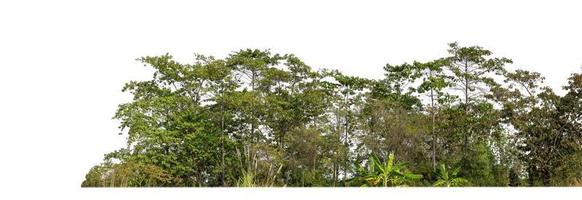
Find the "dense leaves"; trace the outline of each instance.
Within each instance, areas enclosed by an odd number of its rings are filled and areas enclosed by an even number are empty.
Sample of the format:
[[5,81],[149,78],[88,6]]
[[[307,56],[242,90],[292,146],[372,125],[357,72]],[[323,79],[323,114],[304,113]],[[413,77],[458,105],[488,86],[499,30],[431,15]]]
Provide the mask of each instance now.
[[510,59],[493,57],[493,52],[478,46],[463,47],[451,42],[448,56],[425,62],[415,61],[398,65],[388,64],[384,65],[385,79],[375,80],[346,75],[334,69],[316,71],[292,54],[274,54],[269,51],[248,49],[235,52],[222,59],[197,54],[192,64],[181,64],[168,55],[139,58],[139,62],[155,70],[151,80],[128,82],[122,90],[133,95],[133,101],[120,105],[114,117],[120,121],[120,129],[127,138],[127,147],[105,155],[105,161],[89,170],[82,187],[182,187],[235,186],[245,187],[286,186],[306,187],[317,186],[500,186],[579,185],[582,180],[582,74],[572,74],[564,87],[565,95],[560,96],[543,84],[544,78],[539,73],[522,70],[511,70],[505,65],[513,63]]

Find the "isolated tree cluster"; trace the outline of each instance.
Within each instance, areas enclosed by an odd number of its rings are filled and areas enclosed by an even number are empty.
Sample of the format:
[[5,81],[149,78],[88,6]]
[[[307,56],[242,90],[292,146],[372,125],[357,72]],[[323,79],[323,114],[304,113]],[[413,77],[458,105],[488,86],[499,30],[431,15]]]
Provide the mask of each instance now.
[[87,174],[82,187],[232,187],[273,186],[277,187],[362,186],[582,186],[582,74],[574,73],[564,83],[565,95],[559,95],[543,83],[543,76],[536,72],[508,69],[511,59],[493,57],[492,52],[477,46],[461,46],[450,43],[447,57],[425,62],[415,61],[398,65],[386,64],[384,79],[376,80],[347,75],[335,70],[314,70],[292,54],[274,54],[267,50],[241,50],[221,59],[197,54],[193,64],[178,63],[169,55],[139,58],[140,62],[155,70],[152,80],[128,82],[122,90],[133,95],[133,101],[119,105],[114,118],[120,121],[121,134],[128,137],[126,147],[105,155],[103,163],[93,167]]

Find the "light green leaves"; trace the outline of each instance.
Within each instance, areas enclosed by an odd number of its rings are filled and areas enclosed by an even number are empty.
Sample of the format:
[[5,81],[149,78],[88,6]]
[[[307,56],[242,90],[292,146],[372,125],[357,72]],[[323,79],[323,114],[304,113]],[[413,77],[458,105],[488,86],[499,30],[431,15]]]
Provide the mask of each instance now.
[[466,179],[459,177],[458,178],[459,168],[455,168],[452,172],[448,170],[445,164],[440,164],[439,167],[437,177],[438,175],[437,181],[433,183],[433,186],[447,187],[464,186],[468,185],[469,183]]
[[[134,96],[131,101],[119,105],[114,118],[120,122],[121,135],[127,136],[127,146],[106,155],[104,163],[90,170],[82,186],[249,186],[399,186],[467,186],[494,186],[515,185],[563,185],[580,179],[582,91],[582,74],[572,74],[565,89],[567,94],[561,97],[543,84],[543,77],[538,73],[521,70],[511,71],[504,68],[512,60],[492,57],[493,53],[479,46],[463,47],[456,43],[450,43],[447,57],[425,62],[415,61],[398,65],[388,64],[384,65],[385,76],[377,81],[326,69],[316,71],[293,54],[276,54],[266,50],[246,49],[234,52],[223,58],[195,54],[193,63],[186,64],[175,61],[169,54],[143,57],[137,60],[155,71],[150,80],[127,82],[122,90]],[[458,166],[453,171],[445,166]],[[437,170],[436,163],[442,163]],[[386,156],[381,158],[370,155]]]
[[385,161],[380,161],[378,158],[371,156],[369,160],[368,167],[368,171],[363,171],[360,168],[360,176],[355,178],[364,180],[367,182],[362,186],[381,186],[385,187],[392,186],[408,186],[409,184],[413,184],[417,181],[421,180],[423,176],[419,174],[415,174],[407,170],[404,164],[395,162],[395,158],[392,152]]

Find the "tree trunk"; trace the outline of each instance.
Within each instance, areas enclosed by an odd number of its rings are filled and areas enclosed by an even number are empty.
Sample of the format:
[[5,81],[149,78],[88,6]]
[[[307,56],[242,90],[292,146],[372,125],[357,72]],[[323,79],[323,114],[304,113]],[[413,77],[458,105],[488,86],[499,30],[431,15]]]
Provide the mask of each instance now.
[[224,122],[224,102],[222,102],[221,105],[221,146],[221,183],[224,188],[226,186],[225,181],[225,162],[224,158],[225,154],[224,147],[224,137],[225,133]]
[[[431,117],[432,122],[431,126],[432,144],[432,159],[433,169],[433,173],[436,172],[436,145],[435,126],[435,117],[434,110],[435,112],[434,99],[434,83],[431,83],[430,97],[431,99]],[[432,82],[433,75],[433,72],[431,69],[430,73],[430,77]]]
[[434,107],[433,92],[431,88],[431,116],[432,120],[431,131],[433,147],[432,150],[432,154],[433,172],[437,171],[436,170],[436,144],[435,125],[435,115],[434,113],[435,109]]
[[[465,108],[464,106],[465,120],[467,121],[468,116],[469,112],[469,77],[468,73],[469,73],[468,65],[468,61],[466,59],[464,64],[464,68],[465,94]],[[463,152],[463,160],[466,160],[468,145],[468,137],[471,131],[471,127],[467,127],[467,129],[464,135]],[[467,126],[471,126],[469,125],[467,124]]]

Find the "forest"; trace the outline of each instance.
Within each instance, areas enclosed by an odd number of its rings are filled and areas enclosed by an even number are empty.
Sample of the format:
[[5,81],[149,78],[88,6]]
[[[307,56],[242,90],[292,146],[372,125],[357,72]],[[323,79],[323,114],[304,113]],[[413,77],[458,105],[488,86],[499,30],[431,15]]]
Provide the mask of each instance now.
[[132,101],[119,105],[113,119],[120,121],[120,134],[127,143],[126,147],[105,154],[103,162],[91,168],[86,175],[81,187],[430,187],[483,186],[507,187],[524,186],[582,186],[582,73],[573,73],[563,81],[563,91],[558,93],[544,83],[544,76],[537,72],[511,68],[512,59],[497,56],[481,46],[462,46],[455,42],[447,45],[447,56],[426,62],[414,61],[383,66],[384,77],[378,80],[348,75],[336,70],[315,70],[293,54],[278,54],[268,50],[246,49],[233,52],[224,58],[196,54],[192,64],[178,63],[169,54],[143,57],[137,60],[155,71],[151,80],[127,82],[121,90],[132,95]]

